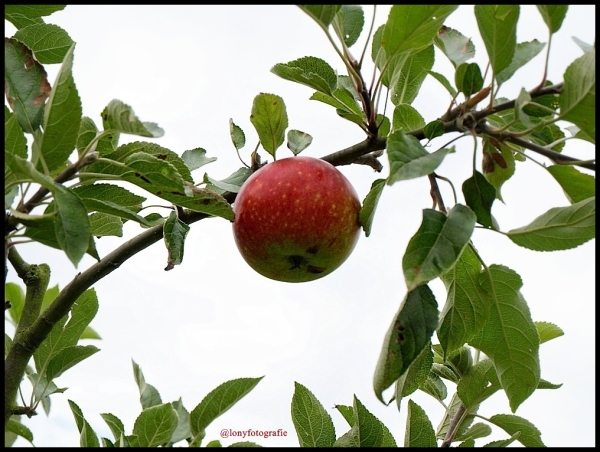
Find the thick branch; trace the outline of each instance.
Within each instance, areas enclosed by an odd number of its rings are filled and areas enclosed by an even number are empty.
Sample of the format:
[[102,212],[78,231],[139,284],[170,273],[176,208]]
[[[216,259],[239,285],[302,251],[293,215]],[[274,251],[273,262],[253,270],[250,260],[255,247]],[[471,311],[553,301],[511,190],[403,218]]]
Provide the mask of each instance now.
[[19,276],[21,276],[26,286],[26,295],[24,304],[15,334],[13,343],[5,360],[5,428],[14,413],[13,407],[22,377],[29,361],[34,352],[39,346],[30,342],[29,337],[31,330],[35,330],[34,324],[38,318],[42,304],[50,280],[50,268],[47,264],[33,265],[27,265],[18,255],[13,246],[9,252],[10,260],[17,265]]
[[386,147],[387,139],[384,137],[377,137],[369,138],[357,144],[337,152],[322,157],[322,159],[336,166],[347,165],[354,163],[355,160],[364,155],[375,151],[384,150]]

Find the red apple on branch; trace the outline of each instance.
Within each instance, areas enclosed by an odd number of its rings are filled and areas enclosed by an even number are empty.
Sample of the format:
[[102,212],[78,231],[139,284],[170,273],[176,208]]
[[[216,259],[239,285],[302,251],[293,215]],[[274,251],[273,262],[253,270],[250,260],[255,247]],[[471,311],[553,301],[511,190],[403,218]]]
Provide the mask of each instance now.
[[284,282],[304,282],[319,279],[334,271],[348,258],[357,243],[360,232],[359,215],[361,205],[355,190],[342,173],[329,163],[317,158],[298,156],[275,161],[261,168],[248,178],[241,188],[234,203],[235,219],[233,223],[234,238],[241,255],[252,268],[265,277]]

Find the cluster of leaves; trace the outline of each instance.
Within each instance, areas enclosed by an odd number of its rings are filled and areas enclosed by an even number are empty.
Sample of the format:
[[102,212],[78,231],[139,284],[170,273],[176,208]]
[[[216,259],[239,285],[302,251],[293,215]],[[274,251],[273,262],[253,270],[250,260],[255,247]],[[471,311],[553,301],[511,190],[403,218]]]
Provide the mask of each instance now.
[[[112,413],[104,413],[100,415],[113,433],[113,440],[102,437],[100,442],[97,435],[75,402],[68,400],[79,431],[81,447],[122,447],[170,447],[185,440],[190,447],[200,447],[206,435],[206,428],[218,417],[224,413],[253,389],[263,378],[241,378],[225,382],[213,390],[190,412],[185,408],[181,399],[168,403],[163,403],[158,390],[146,382],[140,366],[132,361],[135,380],[139,389],[142,411],[135,421],[131,435],[127,435],[122,421]],[[244,441],[230,444],[235,447],[246,447],[259,446],[254,442]],[[207,447],[221,447],[218,439],[207,443]]]
[[[365,23],[361,7],[344,5],[301,5],[302,9],[312,17],[333,43],[331,28],[339,40],[338,52],[350,73],[339,77],[328,63],[315,57],[306,57],[273,67],[274,74],[317,90],[310,98],[334,106],[339,116],[359,125],[370,137],[385,136],[390,172],[387,178],[375,180],[361,210],[361,224],[369,236],[375,209],[384,187],[405,180],[428,176],[436,189],[437,169],[453,148],[443,147],[433,152],[426,150],[435,137],[454,131],[483,138],[482,173],[475,167],[475,150],[472,176],[461,184],[464,200],[447,211],[442,199],[433,197],[439,209],[424,209],[422,224],[407,246],[402,265],[408,292],[386,336],[374,377],[374,392],[384,404],[383,392],[392,386],[399,409],[401,399],[419,388],[442,402],[448,393],[441,379],[457,384],[457,392],[446,408],[445,420],[435,435],[427,416],[420,416],[420,428],[430,433],[421,445],[436,446],[436,438],[445,442],[464,441],[465,446],[490,433],[478,423],[467,430],[482,402],[498,390],[505,390],[512,412],[537,389],[559,387],[540,378],[539,344],[563,333],[557,326],[533,321],[520,290],[522,279],[514,270],[501,265],[486,266],[470,240],[475,227],[489,228],[509,237],[515,244],[536,251],[555,251],[573,248],[595,238],[595,178],[575,169],[559,157],[567,138],[556,122],[562,120],[575,124],[568,129],[574,138],[595,142],[595,48],[580,42],[584,54],[566,69],[563,84],[551,90],[546,79],[532,93],[522,89],[515,101],[496,97],[500,86],[545,47],[538,41],[516,43],[519,6],[476,5],[475,14],[489,58],[492,73],[487,87],[479,65],[467,62],[476,54],[473,43],[456,30],[443,26],[444,21],[457,7],[445,5],[393,5],[386,23],[373,34],[371,57],[380,74],[367,89],[360,71],[362,63],[351,56],[349,49],[357,40]],[[501,187],[514,173],[516,162],[531,158],[528,149],[551,158],[556,164],[545,167],[570,200],[569,206],[553,208],[527,225],[502,233],[492,214],[493,201],[501,198]],[[445,86],[452,101],[446,113],[428,123],[411,104],[428,74]],[[512,434],[507,443],[519,437],[524,446],[542,444],[531,423],[513,415],[500,415],[489,420]],[[564,6],[538,6],[551,35],[559,30],[568,8]],[[441,74],[432,71],[436,46],[455,67],[455,87]],[[382,86],[387,87],[394,109],[391,121],[377,113],[377,95]],[[441,311],[427,283],[440,277],[447,288],[447,299]],[[491,94],[489,106],[479,110],[475,108]],[[456,104],[460,94],[465,98],[463,104]],[[431,343],[435,332],[440,344]]]
[[[561,154],[568,139],[595,141],[595,48],[580,42],[583,54],[566,69],[563,82],[555,85],[543,78],[533,91],[522,89],[514,101],[498,97],[499,88],[546,46],[538,41],[516,43],[519,5],[476,5],[475,15],[489,59],[489,73],[470,61],[476,53],[472,40],[443,24],[456,5],[393,5],[387,21],[372,34],[373,80],[367,85],[362,74],[363,58],[355,59],[350,52],[366,25],[361,7],[345,5],[300,5],[327,35],[348,73],[340,76],[330,64],[314,56],[274,65],[273,74],[316,90],[310,98],[334,107],[337,115],[363,129],[368,139],[361,145],[324,158],[337,164],[368,163],[378,170],[377,159],[385,148],[390,175],[374,180],[359,216],[368,237],[383,188],[405,180],[429,177],[437,209],[424,209],[421,226],[409,242],[401,264],[408,290],[385,338],[373,381],[375,394],[383,403],[400,402],[418,389],[435,397],[447,410],[436,432],[421,407],[409,399],[405,446],[431,446],[457,441],[466,446],[491,432],[488,424],[472,423],[481,403],[497,391],[504,390],[513,413],[536,389],[560,387],[541,379],[539,345],[563,333],[556,325],[533,321],[521,291],[521,276],[503,265],[485,265],[470,238],[477,226],[508,236],[516,245],[540,252],[571,249],[595,238],[595,179],[573,165],[596,169],[592,161],[582,162]],[[27,284],[27,295],[7,285],[12,306],[10,315],[18,330],[13,339],[5,335],[6,370],[17,374],[17,384],[6,393],[9,406],[15,399],[20,378],[25,372],[35,388],[28,408],[32,414],[39,403],[49,410],[49,394],[61,391],[52,380],[97,351],[96,347],[79,345],[98,306],[91,285],[122,262],[102,260],[96,249],[94,237],[122,236],[123,222],[132,221],[158,234],[122,253],[123,260],[164,236],[168,252],[167,270],[182,262],[185,238],[191,222],[211,215],[234,221],[231,203],[243,182],[261,162],[254,152],[252,168],[242,167],[222,181],[205,175],[196,182],[191,172],[215,160],[199,147],[180,154],[147,141],[118,145],[122,133],[156,139],[164,133],[155,123],[141,122],[127,104],[114,99],[101,111],[101,130],[92,118],[84,117],[72,72],[75,44],[65,31],[42,19],[65,6],[6,6],[5,16],[19,31],[5,42],[5,86],[9,108],[5,107],[5,240],[19,277],[34,269],[18,261],[13,247],[20,242],[32,241],[63,250],[76,267],[86,253],[97,259],[100,266],[93,277],[85,273],[77,284],[43,300],[34,294],[47,292],[43,284]],[[260,379],[242,379],[222,384],[188,414],[180,401],[164,404],[133,363],[143,408],[131,435],[125,435],[123,425],[113,414],[102,415],[114,433],[114,441],[103,438],[104,445],[159,446],[185,440],[199,446],[206,426],[254,387]],[[555,163],[544,167],[564,191],[571,205],[553,208],[525,226],[503,232],[492,215],[492,207],[520,161],[533,160],[533,152]],[[355,397],[353,406],[337,406],[351,430],[337,439],[329,416],[310,391],[297,383],[291,411],[301,445],[396,446],[393,436]],[[285,103],[280,96],[264,92],[255,97],[250,117],[263,150],[274,158],[284,140],[295,155],[311,144],[311,135],[289,128]],[[455,196],[453,208],[447,209],[437,186],[439,166],[454,150],[450,143],[431,151],[435,139],[452,132],[480,138],[481,172],[476,168],[477,144],[473,152],[472,176],[462,182],[463,204]],[[428,75],[448,90],[449,106],[442,115],[427,121],[412,105]],[[500,414],[486,420],[510,434],[499,446],[517,440],[526,445],[542,445],[539,433],[530,422],[512,414]],[[167,203],[168,215],[141,214],[147,199],[113,182],[126,182]],[[550,37],[560,29],[567,6],[539,6]],[[84,445],[99,445],[98,439],[75,403],[70,402]],[[432,69],[437,51],[449,59],[455,69],[454,82]],[[445,284],[448,296],[441,310],[427,283],[439,277]],[[230,136],[237,152],[247,143],[244,131],[230,120]],[[394,107],[391,119],[378,111],[384,89]],[[29,439],[30,432],[9,416],[6,420],[12,431]],[[43,64],[61,64],[56,80],[50,85]],[[34,338],[40,347],[29,357],[21,345]],[[446,405],[448,392],[445,381],[456,385],[456,392]],[[394,386],[394,396],[386,402],[382,393]],[[557,121],[571,122],[567,137]],[[25,366],[33,355],[35,371]]]

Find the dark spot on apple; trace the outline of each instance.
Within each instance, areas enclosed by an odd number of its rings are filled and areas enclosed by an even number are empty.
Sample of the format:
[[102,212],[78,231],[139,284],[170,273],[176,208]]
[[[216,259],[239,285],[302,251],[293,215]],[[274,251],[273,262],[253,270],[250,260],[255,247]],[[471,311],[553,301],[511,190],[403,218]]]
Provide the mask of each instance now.
[[314,245],[316,246],[311,246],[311,247],[307,249],[307,253],[310,254],[317,254],[318,250],[319,250],[318,246]]
[[304,265],[306,264],[306,260],[303,256],[293,255],[288,257],[291,264],[290,270],[294,270],[300,268]]
[[310,273],[317,274],[323,273],[325,270],[326,269],[322,267],[318,267],[310,265],[307,267],[307,271]]

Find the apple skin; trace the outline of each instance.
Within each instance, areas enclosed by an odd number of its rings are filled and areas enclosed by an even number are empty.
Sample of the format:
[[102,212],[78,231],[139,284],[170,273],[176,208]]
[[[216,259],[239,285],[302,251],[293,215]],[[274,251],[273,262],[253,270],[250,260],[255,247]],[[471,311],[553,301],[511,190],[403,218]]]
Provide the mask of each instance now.
[[242,256],[250,266],[261,275],[274,280],[286,282],[303,282],[316,280],[329,274],[339,267],[352,253],[360,234],[359,213],[361,204],[354,188],[342,173],[329,163],[313,157],[296,156],[275,161],[259,169],[247,179],[240,189],[233,206],[235,217],[233,231],[236,244]]

